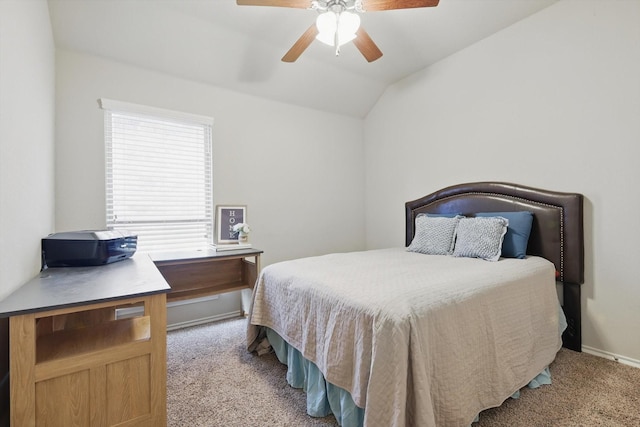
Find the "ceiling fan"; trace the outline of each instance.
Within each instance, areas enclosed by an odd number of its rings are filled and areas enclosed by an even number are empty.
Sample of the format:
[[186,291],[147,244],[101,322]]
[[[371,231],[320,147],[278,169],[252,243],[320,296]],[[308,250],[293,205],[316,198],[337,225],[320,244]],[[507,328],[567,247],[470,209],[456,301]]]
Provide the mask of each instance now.
[[365,30],[360,25],[360,13],[367,11],[376,11],[428,7],[436,7],[440,0],[236,0],[238,5],[287,7],[291,8],[312,9],[317,11],[319,15],[315,23],[310,26],[283,57],[282,62],[295,62],[299,57],[315,39],[334,47],[337,57],[340,52],[340,46],[351,41],[362,54],[369,63],[381,58],[382,53]]

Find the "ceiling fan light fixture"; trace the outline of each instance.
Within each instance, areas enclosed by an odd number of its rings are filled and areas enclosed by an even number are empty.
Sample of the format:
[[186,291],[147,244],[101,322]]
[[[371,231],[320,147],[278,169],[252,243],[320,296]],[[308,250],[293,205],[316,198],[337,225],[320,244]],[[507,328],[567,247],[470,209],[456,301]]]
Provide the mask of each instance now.
[[345,11],[338,13],[332,11],[328,11],[319,15],[316,21],[316,25],[319,33],[315,38],[319,41],[330,46],[340,46],[351,41],[356,38],[356,33],[360,25],[360,16],[354,13]]

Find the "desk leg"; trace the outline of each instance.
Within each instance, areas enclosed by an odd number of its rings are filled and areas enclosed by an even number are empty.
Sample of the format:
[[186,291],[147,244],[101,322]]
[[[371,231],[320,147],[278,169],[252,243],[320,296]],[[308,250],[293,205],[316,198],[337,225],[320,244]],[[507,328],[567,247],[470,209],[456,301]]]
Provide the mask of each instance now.
[[243,280],[248,289],[242,289],[241,292],[242,316],[248,316],[250,310],[252,298],[253,289],[260,273],[260,256],[258,253],[254,258],[254,262],[251,262],[246,259],[243,260]]
[[252,294],[253,289],[243,289],[239,292],[241,292],[241,299],[242,309],[241,315],[245,317],[247,317],[248,316],[251,304]]
[[36,412],[35,403],[36,399],[35,386],[36,340],[35,314],[28,314],[10,317],[10,408],[11,426],[36,426]]

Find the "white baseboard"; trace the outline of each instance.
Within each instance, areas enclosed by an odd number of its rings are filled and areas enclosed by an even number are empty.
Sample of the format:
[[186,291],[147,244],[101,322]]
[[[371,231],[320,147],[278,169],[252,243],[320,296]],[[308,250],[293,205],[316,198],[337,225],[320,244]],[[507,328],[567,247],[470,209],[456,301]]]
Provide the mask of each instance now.
[[[167,308],[168,308],[210,301],[219,299],[219,295],[209,296],[186,300],[174,301],[165,303]],[[116,308],[116,318],[123,318],[137,316],[141,315],[144,311],[144,307],[140,306],[128,308]]]
[[[190,320],[182,322],[170,323],[167,324],[167,331],[169,331],[207,323],[231,318],[242,317],[242,310],[235,310],[233,311],[219,314]],[[122,308],[116,310],[116,319],[139,316],[143,315],[144,307],[133,307],[131,308]],[[189,300],[173,302],[167,304],[167,308],[203,302],[217,299],[217,296]]]
[[640,360],[638,360],[619,355],[598,349],[583,345],[582,347],[582,351],[589,354],[611,360],[627,365],[638,368],[640,368]]
[[232,312],[196,319],[189,321],[176,323],[167,325],[167,331],[170,331],[188,327],[226,319],[232,318],[236,318],[241,316],[241,311],[237,310]]

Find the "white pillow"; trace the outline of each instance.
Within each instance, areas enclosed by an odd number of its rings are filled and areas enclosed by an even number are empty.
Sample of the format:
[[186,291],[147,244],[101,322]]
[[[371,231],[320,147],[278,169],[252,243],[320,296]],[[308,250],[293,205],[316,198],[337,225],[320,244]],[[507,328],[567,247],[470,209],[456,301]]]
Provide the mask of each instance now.
[[473,218],[462,218],[459,223],[456,232],[456,237],[453,255],[457,257],[463,257],[480,258],[489,261],[496,261],[500,258],[501,254],[503,240],[507,231],[508,223],[508,219],[501,217],[477,217]]
[[455,230],[462,216],[448,217],[440,217],[428,216],[424,214],[418,214],[415,220],[415,234],[413,239],[407,250],[409,251],[432,255],[450,255],[454,247]]

